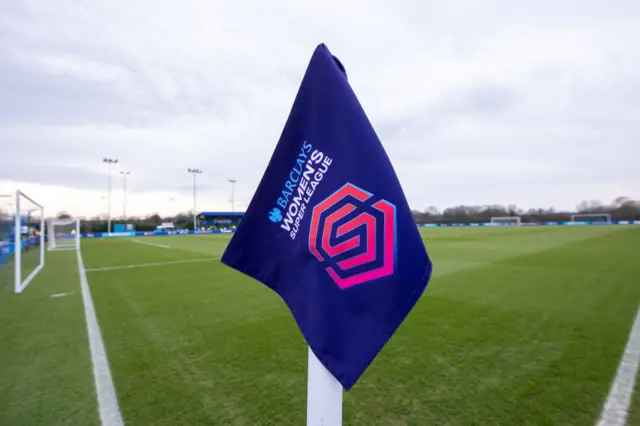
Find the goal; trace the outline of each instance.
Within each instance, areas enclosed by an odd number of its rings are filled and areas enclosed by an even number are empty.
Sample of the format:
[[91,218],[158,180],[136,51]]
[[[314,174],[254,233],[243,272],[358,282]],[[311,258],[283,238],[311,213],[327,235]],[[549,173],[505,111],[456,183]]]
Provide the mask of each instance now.
[[76,218],[71,218],[69,219],[56,219],[48,220],[47,226],[48,232],[48,250],[52,251],[65,250],[75,250],[79,248],[80,232],[80,221]]
[[491,219],[491,223],[497,225],[515,226],[519,226],[521,223],[521,218],[518,216],[511,216],[507,217],[492,217]]
[[42,206],[19,190],[13,195],[0,196],[0,286],[12,285],[16,293],[21,293],[44,266],[44,235],[42,231],[44,227],[44,210]]
[[14,277],[13,264],[13,258],[14,246],[12,237],[15,224],[15,209],[14,204],[15,200],[15,196],[2,194],[0,196],[0,290],[9,285],[13,286]]
[[606,213],[586,213],[582,214],[577,214],[571,215],[571,222],[580,222],[601,223],[610,223],[611,219],[610,214]]

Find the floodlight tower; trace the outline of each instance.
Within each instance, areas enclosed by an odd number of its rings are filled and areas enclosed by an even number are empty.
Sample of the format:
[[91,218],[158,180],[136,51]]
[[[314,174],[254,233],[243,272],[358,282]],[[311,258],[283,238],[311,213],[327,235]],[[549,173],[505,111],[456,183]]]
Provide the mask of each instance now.
[[127,180],[127,176],[131,174],[130,173],[129,171],[120,171],[120,173],[123,177],[123,218],[126,222],[126,202]]
[[193,208],[193,227],[194,233],[196,230],[196,218],[197,214],[196,209],[196,175],[203,173],[202,169],[190,168],[189,167],[188,172],[193,174],[193,199],[194,203]]
[[114,164],[118,163],[118,159],[112,158],[103,158],[103,163],[107,163],[108,165],[108,230],[107,232],[111,233],[111,168],[112,164]]
[[170,205],[170,216],[172,220],[172,224],[173,222],[175,225],[176,217],[175,219],[176,214],[175,207],[174,207],[176,199],[172,197],[170,199],[169,197]]
[[236,180],[234,179],[229,179],[229,181],[231,184],[231,211],[234,212],[235,210],[235,186]]

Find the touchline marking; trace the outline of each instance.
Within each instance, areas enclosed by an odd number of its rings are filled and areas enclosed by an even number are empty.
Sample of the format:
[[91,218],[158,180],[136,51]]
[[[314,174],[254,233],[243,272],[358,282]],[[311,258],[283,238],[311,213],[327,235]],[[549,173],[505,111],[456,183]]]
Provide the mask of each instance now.
[[168,249],[172,247],[169,246],[160,244],[145,242],[137,240],[132,240],[132,242],[156,247]]
[[208,258],[194,259],[175,261],[141,264],[127,265],[107,267],[86,269],[85,271],[87,272],[108,271],[126,269],[161,266],[178,264],[189,263],[204,262],[208,262],[221,259],[218,257],[214,257],[212,258]]
[[86,321],[89,340],[92,364],[100,418],[102,426],[122,426],[124,425],[118,404],[117,398],[103,341],[95,310],[91,296],[86,274],[80,249],[78,247],[77,254],[77,259]]
[[640,360],[640,306],[627,342],[623,356],[618,367],[617,373],[596,426],[625,426],[628,415],[631,399],[634,389],[636,377]]

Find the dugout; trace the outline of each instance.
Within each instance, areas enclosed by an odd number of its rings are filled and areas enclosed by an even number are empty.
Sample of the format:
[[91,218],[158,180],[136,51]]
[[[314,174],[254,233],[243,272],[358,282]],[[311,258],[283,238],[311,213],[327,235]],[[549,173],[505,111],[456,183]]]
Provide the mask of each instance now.
[[198,222],[198,228],[202,230],[229,229],[235,229],[243,218],[245,212],[202,212],[197,216]]

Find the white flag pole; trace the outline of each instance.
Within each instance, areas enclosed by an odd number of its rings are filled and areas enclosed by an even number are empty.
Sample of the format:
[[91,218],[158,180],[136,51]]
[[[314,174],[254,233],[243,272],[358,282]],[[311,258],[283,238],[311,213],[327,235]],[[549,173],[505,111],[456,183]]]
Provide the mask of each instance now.
[[309,346],[308,353],[308,378],[307,401],[307,426],[342,426],[342,404],[343,390],[342,386],[318,359]]

